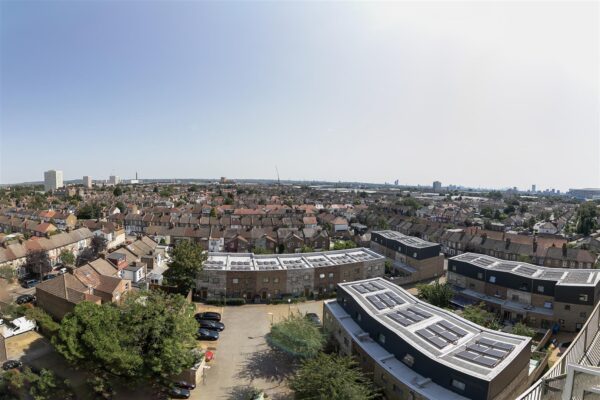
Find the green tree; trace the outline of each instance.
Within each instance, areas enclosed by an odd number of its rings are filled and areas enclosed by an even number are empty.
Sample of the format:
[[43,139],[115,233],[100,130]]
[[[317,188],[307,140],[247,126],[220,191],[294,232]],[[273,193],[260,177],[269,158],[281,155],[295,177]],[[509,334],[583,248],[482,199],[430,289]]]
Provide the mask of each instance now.
[[194,363],[195,358],[192,352],[196,345],[195,336],[198,326],[194,318],[194,306],[188,303],[182,295],[169,295],[159,291],[141,291],[128,295],[120,306],[116,306],[111,303],[99,305],[88,302],[79,303],[72,312],[63,319],[58,334],[51,340],[58,352],[70,362],[79,365],[83,365],[99,374],[110,373],[122,378],[163,382],[169,377],[177,374]]
[[592,232],[597,229],[597,225],[596,218],[598,217],[597,204],[594,202],[586,202],[579,206],[577,210],[576,219],[576,232],[587,236]]
[[446,283],[440,283],[438,279],[432,284],[421,284],[417,285],[418,293],[418,297],[423,299],[435,306],[443,308],[449,307],[452,298],[454,294],[450,284]]
[[525,336],[534,337],[536,333],[535,330],[529,327],[523,323],[522,322],[518,322],[513,326],[512,331],[513,334],[518,335]]
[[41,279],[43,275],[51,271],[51,265],[49,257],[47,253],[43,250],[35,250],[27,252],[26,259],[24,266],[28,274],[37,276]]
[[310,246],[306,245],[303,245],[300,251],[302,252],[300,253],[309,253],[314,252],[314,248]]
[[210,215],[208,216],[213,217],[217,217],[217,213],[215,207],[212,207],[210,211]]
[[119,201],[115,203],[115,207],[119,209],[120,213],[125,213],[126,209],[126,207],[124,203],[121,201]]
[[113,193],[113,195],[116,197],[120,196],[124,193],[123,192],[122,188],[118,185],[114,188]]
[[174,248],[171,261],[169,264],[169,268],[164,274],[168,284],[177,286],[182,293],[187,293],[191,288],[195,287],[195,283],[198,273],[202,271],[202,266],[207,257],[200,245],[187,241],[183,241]]
[[292,315],[280,322],[273,325],[270,332],[267,337],[267,342],[273,347],[296,357],[305,358],[315,357],[322,349],[325,341],[323,335],[318,327],[302,315],[299,313]]
[[334,243],[333,249],[336,250],[340,250],[356,248],[356,244],[353,241],[349,240],[350,241],[339,240]]
[[463,317],[479,325],[484,326],[490,328],[497,328],[498,324],[495,314],[492,313],[486,310],[484,303],[480,303],[475,305],[469,305],[465,307],[462,313]]
[[74,255],[71,251],[64,249],[63,249],[60,254],[60,259],[63,264],[68,266],[72,266],[74,265],[76,260]]
[[366,400],[376,398],[376,393],[373,389],[373,384],[359,368],[356,362],[350,357],[339,356],[334,354],[319,353],[316,357],[305,360],[295,375],[290,380],[290,387],[295,393],[296,399],[349,400]]

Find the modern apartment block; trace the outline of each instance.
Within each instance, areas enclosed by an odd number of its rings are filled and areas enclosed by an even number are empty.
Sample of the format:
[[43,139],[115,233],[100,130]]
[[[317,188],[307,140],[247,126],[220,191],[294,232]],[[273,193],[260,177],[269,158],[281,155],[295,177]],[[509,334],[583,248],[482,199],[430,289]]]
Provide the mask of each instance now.
[[44,172],[44,188],[46,192],[53,191],[64,186],[63,181],[63,172],[56,170],[50,170]]
[[88,188],[92,188],[92,178],[89,176],[83,176],[83,179],[82,179],[84,187]]
[[382,278],[338,284],[337,298],[324,303],[324,329],[334,337],[339,346],[340,353],[354,356],[363,370],[372,375],[374,381],[387,399],[466,399],[499,400],[516,398],[527,386],[531,353],[530,338],[487,329],[462,318],[451,312],[431,305],[418,299],[400,287]]
[[393,261],[393,268],[400,272],[407,278],[402,283],[416,282],[422,280],[434,278],[443,275],[444,261],[444,257],[441,253],[441,244],[429,242],[416,237],[408,236],[398,232],[389,230],[372,232],[371,239],[370,248],[376,252],[385,256]]
[[202,298],[211,299],[226,297],[241,297],[251,301],[262,301],[289,296],[308,296],[312,294],[323,294],[335,291],[337,283],[381,276],[384,274],[384,257],[368,249],[358,248],[347,250],[307,253],[272,255],[268,254],[260,255],[249,253],[210,253],[197,280],[196,287]]
[[116,185],[120,183],[120,178],[119,176],[111,175],[109,178],[109,184],[114,185]]
[[503,260],[480,254],[466,253],[449,259],[447,281],[459,288],[459,297],[484,303],[504,320],[517,321],[524,321],[532,327],[550,328],[557,323],[563,331],[579,331],[591,314],[595,304],[600,300],[600,271],[593,269],[574,269],[551,268],[524,263]]

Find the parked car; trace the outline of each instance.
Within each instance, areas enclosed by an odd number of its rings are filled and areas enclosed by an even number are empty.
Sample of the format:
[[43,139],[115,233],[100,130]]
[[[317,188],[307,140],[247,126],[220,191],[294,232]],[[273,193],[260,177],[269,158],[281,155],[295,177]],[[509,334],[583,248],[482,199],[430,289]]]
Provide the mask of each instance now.
[[168,389],[168,394],[171,398],[180,399],[187,399],[189,398],[191,394],[189,390],[188,389],[176,387],[175,386]]
[[203,312],[201,313],[197,313],[194,317],[198,320],[210,320],[220,322],[221,320],[221,314],[216,312]]
[[30,303],[35,301],[35,296],[34,296],[30,294],[25,294],[18,297],[17,296],[16,303],[20,305],[23,304]]
[[207,329],[199,328],[197,334],[197,339],[199,340],[203,340],[214,341],[219,339],[219,333],[216,331]]
[[179,381],[175,383],[175,386],[181,388],[191,390],[195,389],[196,385],[185,381]]
[[20,361],[16,360],[9,360],[5,362],[4,362],[2,366],[3,370],[7,371],[8,370],[12,369],[21,368],[23,364]]
[[319,317],[316,313],[307,313],[305,316],[305,318],[317,325],[321,325],[321,321]]
[[25,288],[30,288],[34,287],[40,283],[40,281],[36,279],[28,279],[24,281],[23,280],[22,286]]
[[42,279],[42,281],[45,281],[53,279],[57,277],[59,275],[55,274],[47,274],[49,275],[45,275]]
[[198,324],[199,324],[200,328],[208,329],[210,330],[223,331],[225,328],[224,324],[220,322],[209,320],[197,320]]

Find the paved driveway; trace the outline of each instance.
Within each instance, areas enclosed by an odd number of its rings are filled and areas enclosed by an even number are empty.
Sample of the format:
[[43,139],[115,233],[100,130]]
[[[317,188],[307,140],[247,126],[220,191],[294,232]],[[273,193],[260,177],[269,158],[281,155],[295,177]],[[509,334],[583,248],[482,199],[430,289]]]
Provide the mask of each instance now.
[[288,305],[248,305],[236,307],[210,308],[222,312],[222,322],[227,326],[217,342],[205,342],[207,347],[215,351],[215,359],[209,363],[210,368],[206,370],[204,381],[192,394],[192,399],[203,400],[216,399],[246,400],[251,387],[262,389],[274,400],[292,398],[285,379],[293,372],[293,364],[287,356],[271,350],[265,341],[265,335],[270,331],[271,321],[276,322],[286,317],[292,312],[316,312],[322,319],[322,301]]

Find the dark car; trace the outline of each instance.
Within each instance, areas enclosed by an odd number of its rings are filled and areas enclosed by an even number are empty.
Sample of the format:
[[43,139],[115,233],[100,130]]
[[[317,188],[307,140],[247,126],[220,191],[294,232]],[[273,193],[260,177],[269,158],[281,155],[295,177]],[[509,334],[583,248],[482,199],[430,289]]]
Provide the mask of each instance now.
[[219,339],[219,334],[217,331],[206,329],[200,328],[197,333],[197,339],[199,340],[203,340],[214,341]]
[[196,320],[210,320],[220,322],[221,320],[221,314],[216,312],[203,312],[201,313],[197,313],[195,316]]
[[168,389],[168,394],[171,398],[180,399],[187,399],[189,398],[191,393],[188,389],[176,387],[172,387]]
[[316,313],[307,313],[305,316],[305,318],[317,325],[321,325],[321,321],[319,317]]
[[17,296],[16,303],[20,305],[23,304],[30,303],[35,301],[35,297],[34,296],[29,294],[25,294],[18,297]]
[[179,382],[175,382],[175,386],[181,388],[191,390],[195,389],[196,385],[185,381],[177,381]]
[[2,366],[3,370],[7,371],[8,370],[12,369],[21,368],[22,367],[22,363],[20,361],[16,360],[9,360],[5,362],[4,362]]
[[208,329],[210,330],[223,331],[225,328],[224,324],[220,322],[209,320],[197,320],[198,324],[199,324],[200,328]]
[[55,274],[47,274],[49,275],[45,275],[42,279],[44,281],[50,280],[55,278],[59,275]]
[[25,288],[30,288],[34,287],[40,283],[40,281],[36,279],[28,279],[24,281],[23,280],[22,286]]

